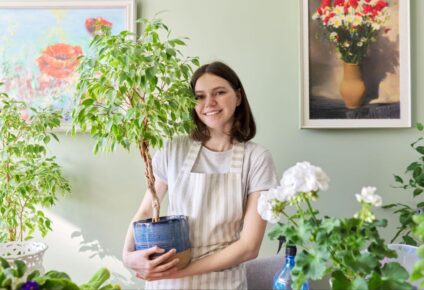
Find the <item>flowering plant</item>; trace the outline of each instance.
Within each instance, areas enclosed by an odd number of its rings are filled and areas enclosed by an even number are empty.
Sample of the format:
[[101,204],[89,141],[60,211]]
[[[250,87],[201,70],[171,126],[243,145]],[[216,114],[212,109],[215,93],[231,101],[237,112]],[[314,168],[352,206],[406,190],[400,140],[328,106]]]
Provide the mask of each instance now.
[[[346,63],[359,64],[366,56],[368,47],[370,43],[375,42],[380,31],[388,21],[390,15],[387,1],[379,0],[323,0],[313,15],[312,19],[319,21],[323,29],[328,32],[328,37],[331,42],[335,44],[338,51],[341,55],[341,59]],[[386,28],[385,32],[389,31]]]
[[[329,179],[327,175],[321,168],[314,166],[307,162],[301,162],[290,168],[284,173],[279,186],[261,194],[258,204],[258,211],[263,218],[273,223],[277,223],[269,234],[271,240],[284,235],[288,243],[296,245],[302,248],[296,257],[296,263],[292,273],[295,290],[299,288],[307,279],[319,280],[330,273],[333,289],[413,289],[407,281],[408,273],[398,262],[381,263],[385,257],[391,258],[396,257],[396,253],[388,248],[379,234],[378,229],[387,225],[386,220],[377,220],[372,212],[372,206],[381,206],[382,200],[380,196],[375,193],[376,187],[363,187],[360,194],[356,194],[356,198],[362,208],[351,218],[319,217],[319,212],[312,207],[312,202],[318,198],[318,191],[328,189]],[[289,215],[285,209],[289,206],[294,206],[297,210],[295,214]],[[286,218],[287,222],[279,222]]]

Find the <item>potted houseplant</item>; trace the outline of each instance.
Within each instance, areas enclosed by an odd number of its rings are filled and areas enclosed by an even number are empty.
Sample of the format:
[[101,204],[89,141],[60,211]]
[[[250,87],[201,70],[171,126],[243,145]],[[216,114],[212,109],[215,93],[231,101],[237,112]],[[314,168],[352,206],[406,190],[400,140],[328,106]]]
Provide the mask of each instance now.
[[121,289],[120,285],[107,283],[110,277],[110,271],[106,268],[101,268],[91,277],[89,281],[78,286],[66,273],[53,270],[43,274],[36,270],[31,272],[25,263],[17,259],[13,264],[8,263],[6,259],[0,258],[0,289],[9,290],[49,290],[53,289],[58,290],[119,290]]
[[345,103],[346,108],[351,109],[359,108],[362,104],[365,94],[366,89],[362,76],[360,66],[365,57],[367,56],[369,45],[377,40],[380,32],[387,23],[390,15],[388,8],[388,1],[379,0],[375,1],[343,0],[323,0],[311,18],[317,21],[324,32],[329,41],[334,44],[338,52],[343,63],[344,73],[340,88],[340,93]]
[[29,108],[26,103],[12,99],[5,93],[0,93],[0,198],[1,202],[0,209],[0,255],[10,260],[17,258],[25,259],[30,268],[41,268],[42,255],[47,247],[44,243],[29,241],[35,231],[39,231],[43,237],[51,230],[51,221],[39,207],[50,207],[57,201],[58,193],[70,192],[70,187],[54,157],[48,154],[47,146],[52,139],[58,140],[57,136],[50,131],[60,124],[61,114],[45,109]]
[[[410,207],[409,205],[401,203],[394,203],[383,206],[383,208],[390,209],[394,209],[399,216],[399,220],[400,226],[391,241],[393,243],[401,236],[401,242],[409,245],[416,246],[422,243],[422,239],[413,234],[416,225],[412,217],[417,213],[424,213],[424,201],[420,200],[417,203],[416,208]],[[394,175],[395,180],[399,185],[398,187],[403,189],[412,191],[413,197],[419,199],[424,190],[424,172],[423,168],[424,154],[424,147],[422,144],[423,137],[421,137],[410,145],[419,155],[418,160],[409,164],[405,172],[407,180],[398,175]],[[424,127],[420,122],[416,126],[419,132],[423,132]]]
[[[91,43],[92,53],[82,57],[78,70],[81,75],[77,84],[77,95],[76,106],[72,113],[72,132],[75,133],[78,127],[83,132],[89,132],[96,142],[94,148],[95,153],[101,150],[112,151],[119,145],[128,150],[133,146],[137,147],[144,162],[148,190],[152,196],[153,216],[151,220],[135,224],[136,249],[143,249],[154,245],[144,242],[145,229],[157,230],[164,234],[172,229],[163,231],[162,227],[168,223],[171,228],[176,225],[184,230],[175,231],[187,233],[187,237],[181,237],[184,245],[182,248],[177,247],[177,253],[187,250],[188,234],[186,217],[167,217],[159,218],[160,203],[155,190],[150,148],[160,148],[164,143],[164,139],[171,139],[174,135],[188,133],[193,126],[191,112],[195,104],[189,85],[189,80],[193,65],[198,66],[198,58],[183,58],[179,48],[185,44],[183,40],[177,38],[169,39],[169,28],[159,20],[139,20],[145,27],[138,38],[131,32],[123,31],[116,35],[112,35],[107,27],[96,34]],[[162,244],[150,237],[150,242],[170,250],[169,245]],[[181,262],[189,263],[186,259],[179,258]],[[143,235],[137,235],[139,228]]]
[[[285,237],[288,244],[293,244],[303,249],[297,254],[292,274],[295,289],[299,289],[306,280],[319,280],[330,274],[331,289],[413,289],[407,281],[409,274],[399,263],[384,259],[396,257],[396,252],[390,249],[379,235],[378,228],[385,227],[387,223],[385,220],[377,220],[372,211],[372,206],[381,206],[382,200],[380,196],[375,193],[375,187],[364,187],[360,194],[356,194],[356,198],[361,207],[360,211],[353,216],[348,218],[320,217],[318,211],[312,207],[312,201],[317,200],[319,190],[324,190],[328,188],[329,179],[323,170],[306,162],[301,162],[290,168],[284,173],[279,186],[261,194],[258,204],[258,211],[264,219],[276,224],[269,234],[271,239],[281,236]],[[296,207],[296,214],[287,214],[287,206],[292,206]]]

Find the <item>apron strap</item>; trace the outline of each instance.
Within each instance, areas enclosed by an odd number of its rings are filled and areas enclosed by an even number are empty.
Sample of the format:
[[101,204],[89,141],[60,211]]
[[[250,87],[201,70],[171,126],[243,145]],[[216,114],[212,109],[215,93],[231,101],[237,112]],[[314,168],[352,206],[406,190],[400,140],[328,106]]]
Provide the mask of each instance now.
[[[244,152],[244,143],[238,143],[233,144],[232,153],[230,168],[230,173],[241,173],[243,164]],[[197,141],[193,141],[190,147],[189,151],[186,156],[182,169],[183,172],[191,172],[193,167],[201,148],[201,142]]]
[[243,162],[244,154],[244,145],[246,144],[237,142],[233,145],[232,152],[232,156],[230,168],[230,173],[241,173],[242,171]]
[[182,169],[183,172],[187,172],[187,173],[191,172],[198,155],[201,147],[201,142],[197,141],[193,141],[190,147],[189,151],[186,156],[184,162]]

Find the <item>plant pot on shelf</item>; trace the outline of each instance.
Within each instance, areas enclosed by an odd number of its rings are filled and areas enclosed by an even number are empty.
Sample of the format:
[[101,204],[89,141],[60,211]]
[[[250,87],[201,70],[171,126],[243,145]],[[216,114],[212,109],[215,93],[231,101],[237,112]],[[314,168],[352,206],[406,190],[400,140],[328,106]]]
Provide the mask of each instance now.
[[[133,223],[135,246],[136,250],[144,250],[156,246],[165,249],[165,253],[172,249],[176,248],[176,256],[171,259],[180,258],[176,268],[181,269],[188,265],[191,259],[191,251],[189,237],[189,228],[188,217],[180,215],[178,216],[170,216],[160,217],[159,222],[152,223],[152,219],[141,220]],[[160,256],[162,254],[155,254],[152,258]]]
[[25,241],[21,242],[17,241],[11,241],[13,242],[0,243],[0,256],[7,260],[9,263],[13,263],[15,260],[19,260],[23,261],[27,265],[27,269],[26,273],[30,273],[35,270],[41,271],[39,272],[44,274],[43,259],[44,253],[48,247],[45,243],[41,242],[33,241]]
[[359,64],[345,63],[343,64],[344,72],[343,79],[341,83],[340,90],[341,95],[347,109],[356,109],[360,107],[364,101],[365,91],[366,90],[364,81],[363,81],[361,72]]

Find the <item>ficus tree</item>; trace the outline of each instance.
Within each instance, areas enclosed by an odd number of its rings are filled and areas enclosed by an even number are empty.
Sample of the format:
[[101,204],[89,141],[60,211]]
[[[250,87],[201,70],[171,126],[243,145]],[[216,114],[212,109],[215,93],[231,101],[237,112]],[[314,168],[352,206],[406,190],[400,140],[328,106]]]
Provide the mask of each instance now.
[[58,193],[70,192],[70,186],[57,162],[55,157],[48,153],[47,146],[52,139],[59,140],[52,130],[60,125],[61,114],[47,109],[41,109],[29,108],[26,103],[11,98],[5,93],[0,93],[0,227],[0,242],[32,239],[32,234],[38,229],[43,237],[51,230],[51,221],[44,213],[42,208],[54,205],[58,197]]
[[[401,236],[400,242],[415,246],[420,245],[424,241],[413,234],[416,224],[413,219],[413,216],[417,213],[422,215],[424,208],[424,202],[422,198],[422,194],[424,191],[424,147],[422,144],[423,137],[419,137],[416,141],[410,144],[411,148],[418,153],[417,159],[408,165],[405,171],[405,175],[403,178],[398,175],[394,175],[394,178],[398,185],[397,187],[412,192],[412,196],[416,201],[416,205],[415,207],[399,202],[386,205],[382,208],[391,209],[395,209],[394,213],[399,214],[399,221],[400,225],[397,227],[397,231],[394,237],[392,238],[391,243],[395,242]],[[424,125],[418,122],[416,125],[417,130],[422,134],[424,131]]]
[[195,101],[190,89],[189,80],[193,66],[199,66],[198,58],[184,57],[179,48],[185,45],[184,39],[170,37],[170,29],[160,19],[148,20],[137,20],[142,23],[144,29],[139,37],[127,30],[114,35],[108,28],[104,29],[94,37],[90,45],[92,51],[82,57],[78,69],[80,76],[77,86],[76,104],[72,113],[72,133],[79,129],[90,134],[95,140],[94,153],[101,151],[111,152],[119,145],[128,150],[133,146],[137,147],[145,163],[145,173],[148,189],[152,196],[153,222],[159,221],[160,203],[155,190],[151,156],[149,148],[161,148],[166,140],[176,135],[190,132],[193,125],[191,114]]

